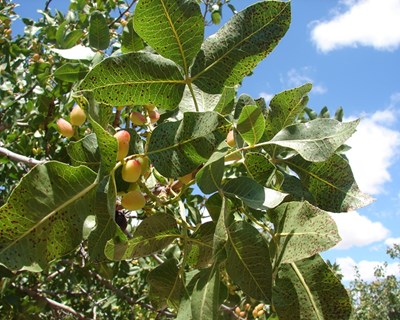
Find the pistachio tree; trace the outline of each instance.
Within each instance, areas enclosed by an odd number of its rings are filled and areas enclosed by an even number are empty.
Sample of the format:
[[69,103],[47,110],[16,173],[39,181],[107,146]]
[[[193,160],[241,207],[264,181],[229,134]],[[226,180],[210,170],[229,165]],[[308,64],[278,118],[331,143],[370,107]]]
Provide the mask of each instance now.
[[[246,319],[349,319],[352,311],[351,301],[343,285],[319,254],[340,242],[337,227],[329,212],[345,213],[370,204],[371,198],[359,190],[346,156],[346,141],[355,131],[359,120],[343,122],[341,109],[331,118],[326,108],[318,115],[307,106],[310,83],[276,94],[268,104],[261,98],[236,93],[242,81],[278,44],[290,27],[291,3],[284,1],[260,1],[239,12],[227,1],[164,0],[116,1],[72,0],[67,13],[50,11],[48,0],[38,22],[24,18],[24,35],[10,35],[10,18],[14,18],[14,4],[4,2],[2,12],[0,139],[2,204],[0,211],[0,260],[2,276],[2,312],[11,317],[16,314],[35,314],[38,318],[71,316],[81,319],[101,317],[109,318]],[[215,34],[205,39],[205,26],[220,23],[222,10],[232,16]]]

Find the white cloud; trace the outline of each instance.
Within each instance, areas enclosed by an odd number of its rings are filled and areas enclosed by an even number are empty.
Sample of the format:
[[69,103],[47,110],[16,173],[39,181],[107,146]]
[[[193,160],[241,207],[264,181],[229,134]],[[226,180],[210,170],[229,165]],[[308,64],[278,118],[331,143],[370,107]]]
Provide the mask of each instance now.
[[349,213],[331,214],[331,216],[335,221],[337,225],[339,233],[342,239],[334,248],[337,249],[348,249],[354,246],[359,247],[366,246],[376,242],[384,240],[389,234],[389,230],[383,226],[381,222],[374,222],[365,216],[361,215],[357,212],[347,212]]
[[[371,281],[375,279],[374,272],[377,266],[383,266],[384,262],[363,260],[357,263],[350,257],[344,257],[342,258],[337,258],[335,263],[339,264],[344,281],[351,281],[355,279],[355,267],[357,267],[359,271],[362,280],[367,281]],[[386,268],[386,275],[399,275],[399,263],[389,263]]]
[[320,51],[327,52],[344,47],[371,46],[376,49],[393,51],[400,46],[400,0],[342,0],[337,8],[333,11],[334,13],[331,19],[327,21],[317,21],[312,23],[312,27],[311,36],[312,40]]
[[400,244],[400,237],[396,238],[390,237],[392,238],[387,238],[385,241],[385,245],[389,247],[391,247],[395,244]]
[[293,87],[297,87],[305,84],[306,83],[313,83],[313,87],[311,93],[322,94],[323,94],[328,91],[327,90],[323,85],[319,84],[316,83],[311,76],[314,70],[310,67],[304,67],[299,70],[294,68],[291,69],[287,72],[286,77],[281,77],[281,82],[286,86],[291,88]]
[[393,107],[385,110],[376,112],[370,116],[362,118],[356,132],[346,143],[352,147],[347,153],[355,178],[361,190],[370,194],[378,194],[383,192],[385,183],[391,181],[391,176],[389,172],[389,168],[397,159],[400,152],[400,132],[389,127],[396,123],[398,114]]

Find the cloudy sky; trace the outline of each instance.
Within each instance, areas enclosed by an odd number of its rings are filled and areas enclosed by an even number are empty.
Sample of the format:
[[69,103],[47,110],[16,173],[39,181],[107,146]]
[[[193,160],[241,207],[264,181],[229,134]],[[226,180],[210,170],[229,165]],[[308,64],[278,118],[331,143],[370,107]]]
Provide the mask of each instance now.
[[[269,100],[274,94],[309,82],[313,83],[309,106],[318,111],[326,105],[333,114],[339,105],[344,108],[347,121],[358,117],[362,119],[357,132],[348,142],[353,148],[348,154],[357,181],[361,190],[372,195],[376,200],[373,204],[356,212],[333,214],[343,240],[334,248],[323,254],[324,258],[338,262],[341,266],[346,282],[354,278],[354,266],[358,266],[362,277],[367,280],[372,279],[375,266],[384,261],[389,262],[388,272],[399,274],[399,269],[386,254],[386,247],[400,242],[400,65],[400,0],[313,0],[301,1],[293,0],[292,5],[292,21],[291,28],[275,50],[256,69],[253,76],[245,79],[240,90],[255,97],[262,96]],[[37,18],[36,9],[43,8],[42,1],[21,0],[16,2],[22,4],[18,11],[23,15],[27,14]],[[63,10],[68,6],[69,0],[53,0],[52,8]],[[253,0],[234,0],[230,1],[240,10],[254,2]],[[230,16],[229,10],[225,10],[224,20]],[[213,27],[208,32],[212,34]]]

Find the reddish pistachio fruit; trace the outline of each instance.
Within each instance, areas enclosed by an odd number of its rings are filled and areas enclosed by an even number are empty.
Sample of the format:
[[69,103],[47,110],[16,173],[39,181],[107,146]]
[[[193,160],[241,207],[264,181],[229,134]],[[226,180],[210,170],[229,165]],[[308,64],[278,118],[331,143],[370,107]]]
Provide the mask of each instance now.
[[127,156],[129,151],[129,147],[130,135],[128,131],[124,130],[121,130],[114,134],[114,136],[118,142],[118,146],[117,161],[121,161],[123,159]]
[[57,122],[58,130],[60,134],[68,138],[71,138],[74,134],[74,130],[71,124],[66,120],[62,118],[61,118],[57,120]]
[[83,109],[76,105],[72,110],[70,113],[70,120],[71,124],[76,126],[80,126],[84,123],[86,119],[86,115]]
[[160,117],[160,113],[159,115],[158,111],[152,110],[153,111],[149,111],[148,114],[152,124],[153,123],[154,123],[158,121]]
[[134,182],[138,181],[142,171],[142,167],[140,162],[138,160],[134,159],[133,160],[129,160],[123,165],[121,173],[122,175],[123,180],[127,182]]
[[227,135],[226,141],[227,143],[230,147],[234,147],[235,145],[234,134],[233,130],[230,130]]
[[138,210],[142,209],[145,205],[146,201],[145,198],[142,193],[138,190],[133,190],[123,195],[121,199],[121,204],[125,209],[130,210]]
[[144,125],[146,123],[146,119],[143,114],[142,114],[138,112],[132,112],[130,115],[130,120],[131,120],[133,124],[138,125]]
[[193,179],[192,175],[193,177],[193,173],[192,172],[190,173],[178,178],[179,181],[186,185],[186,184],[190,184],[188,183]]

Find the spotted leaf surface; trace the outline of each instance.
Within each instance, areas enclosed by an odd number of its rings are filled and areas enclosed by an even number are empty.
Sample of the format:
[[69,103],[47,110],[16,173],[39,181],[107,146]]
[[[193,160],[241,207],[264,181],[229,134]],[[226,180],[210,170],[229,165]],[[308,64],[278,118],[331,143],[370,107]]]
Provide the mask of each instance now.
[[242,200],[245,204],[251,208],[261,210],[266,210],[270,208],[274,208],[282,202],[287,195],[286,193],[282,193],[278,191],[264,187],[252,179],[248,177],[241,177],[232,179],[225,183],[222,189],[224,193],[228,195],[237,197]]
[[77,166],[80,165],[85,165],[91,168],[92,170],[97,171],[100,166],[100,155],[98,147],[96,135],[94,134],[89,134],[80,140],[75,142],[75,141],[70,142],[70,143],[67,147],[68,154],[72,161],[73,165]]
[[315,163],[308,162],[298,156],[286,161],[290,168],[297,173],[301,180],[303,186],[305,186],[312,195],[315,200],[315,205],[324,210],[332,212],[345,212],[355,210],[365,206],[373,202],[373,198],[366,194],[360,191],[353,175],[350,165],[345,159],[338,155],[334,155],[325,162]]
[[272,274],[272,267],[268,247],[265,241],[257,230],[253,226],[248,223],[243,221],[239,221],[230,225],[228,229],[228,233],[226,269],[233,282],[237,284],[246,294],[257,300],[271,301]]
[[11,194],[8,202],[0,208],[0,262],[12,270],[18,270],[24,267],[38,266],[45,268],[48,262],[57,258],[75,249],[82,240],[83,225],[87,216],[93,214],[95,193],[97,185],[95,172],[84,166],[75,167],[65,164],[51,161],[35,167],[25,176]]
[[199,51],[204,35],[204,21],[198,3],[193,0],[140,0],[136,6],[135,13],[134,25],[137,32],[147,43],[159,53],[165,57],[175,62],[183,68],[186,75],[193,59]]
[[273,243],[277,245],[277,261],[281,263],[288,263],[304,259],[326,250],[337,244],[341,239],[339,235],[335,221],[330,217],[328,213],[318,208],[313,206],[304,200],[303,202],[288,202],[280,205],[269,213],[274,226],[275,233]]
[[134,29],[133,18],[131,18],[126,26],[123,31],[121,41],[121,49],[122,53],[126,53],[138,51],[144,49],[144,45],[143,41],[139,36]]
[[335,275],[330,269],[319,255],[289,264],[284,264],[280,266],[273,290],[273,305],[280,320],[319,320],[323,319],[328,320],[349,319],[352,309],[351,302],[346,290]]
[[262,109],[257,106],[253,105],[254,106],[248,105],[249,106],[244,106],[239,117],[236,128],[242,137],[245,142],[251,146],[256,144],[260,139],[263,135],[265,127],[265,121],[264,117],[262,113]]
[[245,164],[248,171],[255,181],[262,185],[265,185],[269,179],[270,175],[274,172],[275,166],[268,160],[264,154],[251,152],[245,154]]
[[312,89],[312,85],[308,83],[300,87],[285,91],[278,94],[274,96],[270,102],[268,113],[266,120],[266,125],[265,129],[267,137],[271,138],[281,130],[289,125],[293,124],[293,122],[299,115],[304,109],[308,101],[308,97],[305,95]]
[[187,259],[188,263],[196,268],[205,268],[210,266],[212,259],[213,242],[213,238],[215,230],[215,223],[211,221],[201,224],[200,227],[193,234],[188,240],[190,247],[188,251],[188,255]]
[[100,50],[104,50],[108,48],[110,41],[110,35],[108,25],[106,19],[102,13],[98,11],[94,11],[90,16],[89,31],[89,42],[90,46]]
[[208,160],[221,142],[225,139],[230,125],[222,116],[215,112],[206,112],[202,113],[186,112],[183,119],[179,121],[160,124],[152,133],[148,149],[148,154],[154,167],[165,177],[171,177],[175,178],[183,176],[191,172],[201,164]]
[[217,33],[205,40],[196,58],[191,72],[193,77],[194,83],[203,90],[210,93],[221,93],[224,86],[233,86],[239,84],[245,76],[249,75],[255,66],[271,52],[289,28],[291,11],[289,2],[268,1],[264,1],[255,4],[234,15],[232,19],[225,24]]
[[177,107],[182,97],[185,85],[180,72],[175,63],[158,55],[146,52],[134,52],[126,54],[108,58],[96,65],[87,75],[79,87],[80,90],[93,92],[96,101],[115,106],[138,104],[153,104],[158,106],[163,109],[173,109]]
[[109,260],[123,260],[146,256],[156,252],[164,248],[180,235],[179,230],[178,232],[175,219],[170,215],[163,213],[157,213],[143,220],[136,229],[131,239],[122,242],[113,240],[108,241],[105,250],[105,254]]
[[287,127],[282,130],[271,139],[270,143],[293,149],[299,153],[305,160],[314,162],[325,161],[348,139],[349,139],[356,130],[359,120],[343,123],[333,119],[322,119],[318,118],[309,122],[296,124]]
[[178,309],[184,287],[184,281],[180,273],[175,259],[168,259],[149,273],[147,277],[147,282],[149,283],[150,287],[149,297],[152,302],[152,305],[159,309],[163,309],[170,306]]

